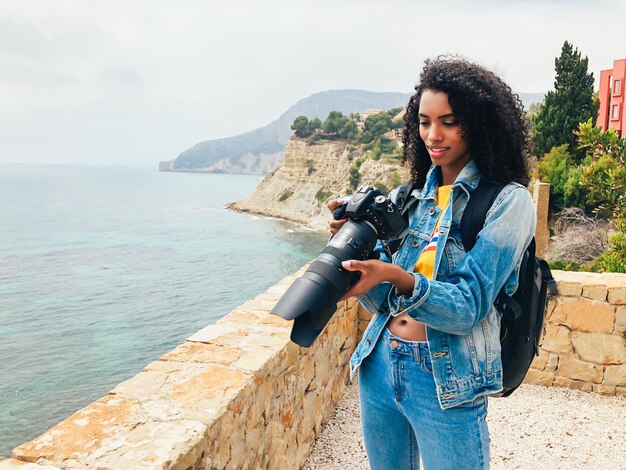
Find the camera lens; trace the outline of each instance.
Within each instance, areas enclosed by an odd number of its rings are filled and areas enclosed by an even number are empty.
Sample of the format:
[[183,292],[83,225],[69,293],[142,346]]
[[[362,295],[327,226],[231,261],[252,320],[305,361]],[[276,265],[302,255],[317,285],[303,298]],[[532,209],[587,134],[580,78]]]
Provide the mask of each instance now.
[[356,280],[358,273],[344,270],[341,265],[342,261],[353,259],[365,260],[376,246],[377,234],[373,227],[368,222],[348,220],[331,240],[327,246],[302,276],[294,282],[273,309],[272,313],[289,320],[295,319],[291,334],[291,340],[299,345],[309,347],[335,312],[338,300]]

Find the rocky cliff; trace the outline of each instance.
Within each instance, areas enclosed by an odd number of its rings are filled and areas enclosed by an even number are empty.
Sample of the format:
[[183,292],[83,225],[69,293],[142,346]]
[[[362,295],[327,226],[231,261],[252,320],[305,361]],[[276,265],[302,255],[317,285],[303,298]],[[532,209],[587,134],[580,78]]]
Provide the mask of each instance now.
[[384,156],[378,160],[371,159],[371,152],[364,150],[362,146],[350,144],[344,141],[319,141],[315,143],[309,143],[304,139],[291,137],[286,145],[284,162],[278,169],[266,176],[248,199],[230,205],[232,209],[291,220],[318,229],[326,229],[330,214],[326,206],[329,199],[341,195],[350,194],[355,191],[349,184],[351,172],[357,167],[359,175],[359,185],[364,184],[390,189],[407,180],[409,176],[408,167],[400,166],[398,160]]
[[159,162],[159,171],[166,171],[266,174],[276,169],[283,160],[283,151],[286,143],[292,133],[291,125],[296,117],[303,115],[309,118],[317,117],[323,120],[332,110],[341,111],[346,115],[369,108],[390,109],[406,105],[411,94],[391,92],[374,92],[362,90],[330,90],[314,94],[295,103],[277,119],[265,126],[236,136],[201,142],[184,151],[175,160]]

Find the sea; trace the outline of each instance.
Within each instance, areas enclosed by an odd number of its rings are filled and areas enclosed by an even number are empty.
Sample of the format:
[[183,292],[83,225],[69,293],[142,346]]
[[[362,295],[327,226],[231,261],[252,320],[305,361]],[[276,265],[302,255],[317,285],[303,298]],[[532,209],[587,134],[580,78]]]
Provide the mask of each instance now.
[[222,317],[238,305],[260,293],[316,256],[324,248],[328,235],[284,221],[235,212],[224,208],[228,203],[246,198],[262,179],[257,175],[166,173],[145,167],[0,164],[0,457],[8,457],[14,447],[37,436],[86,405],[107,394],[116,385],[141,371],[144,366],[185,341],[191,334]]

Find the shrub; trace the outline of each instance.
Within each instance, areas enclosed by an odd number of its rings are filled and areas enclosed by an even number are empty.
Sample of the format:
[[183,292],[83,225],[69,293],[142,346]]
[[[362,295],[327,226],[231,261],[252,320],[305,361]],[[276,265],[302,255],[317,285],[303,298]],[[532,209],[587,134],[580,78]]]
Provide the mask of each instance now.
[[389,154],[391,154],[398,149],[398,146],[395,140],[386,138],[381,138],[380,140],[380,144],[382,153]]
[[310,159],[306,161],[307,167],[307,174],[310,176],[316,169],[314,166],[314,161]]
[[549,153],[545,154],[538,166],[542,181],[550,183],[550,204],[554,210],[560,210],[571,206],[585,208],[585,200],[580,182],[581,175],[581,171],[575,163],[572,156],[567,149],[567,143],[557,147],[553,147]]
[[593,264],[593,270],[599,272],[609,272],[626,273],[626,235],[622,232],[616,232],[609,237],[609,251],[600,256]]
[[372,153],[371,156],[373,160],[380,160],[380,159],[382,152],[381,143],[380,139],[376,139],[372,149]]
[[583,266],[581,263],[574,261],[553,260],[548,263],[551,269],[557,270],[572,271],[581,271]]
[[359,169],[360,165],[358,166],[355,164],[350,167],[349,172],[349,184],[352,189],[356,190],[360,181],[360,176]]
[[282,202],[284,201],[293,195],[294,192],[290,190],[286,190],[288,191],[283,192],[279,198],[279,201]]
[[324,188],[320,188],[315,195],[315,199],[321,202],[325,202],[328,200],[332,193],[329,191],[324,190]]
[[402,184],[403,182],[400,176],[397,172],[394,171],[391,175],[388,183],[391,188],[394,188]]
[[388,188],[384,183],[380,182],[376,182],[375,184],[374,182],[374,187],[379,190],[384,194],[386,195],[389,193],[389,189]]

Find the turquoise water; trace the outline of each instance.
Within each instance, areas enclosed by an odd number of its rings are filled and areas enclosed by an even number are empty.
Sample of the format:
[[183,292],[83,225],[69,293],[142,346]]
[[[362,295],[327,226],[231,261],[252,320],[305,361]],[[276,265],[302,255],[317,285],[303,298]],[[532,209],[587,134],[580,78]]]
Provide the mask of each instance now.
[[34,437],[104,394],[183,341],[194,332],[215,321],[246,300],[258,294],[317,255],[325,245],[326,234],[308,231],[286,222],[264,219],[223,209],[226,203],[245,198],[259,182],[259,176],[176,173],[160,173],[148,168],[119,167],[0,165],[0,452],[0,456],[8,456],[13,447]]

